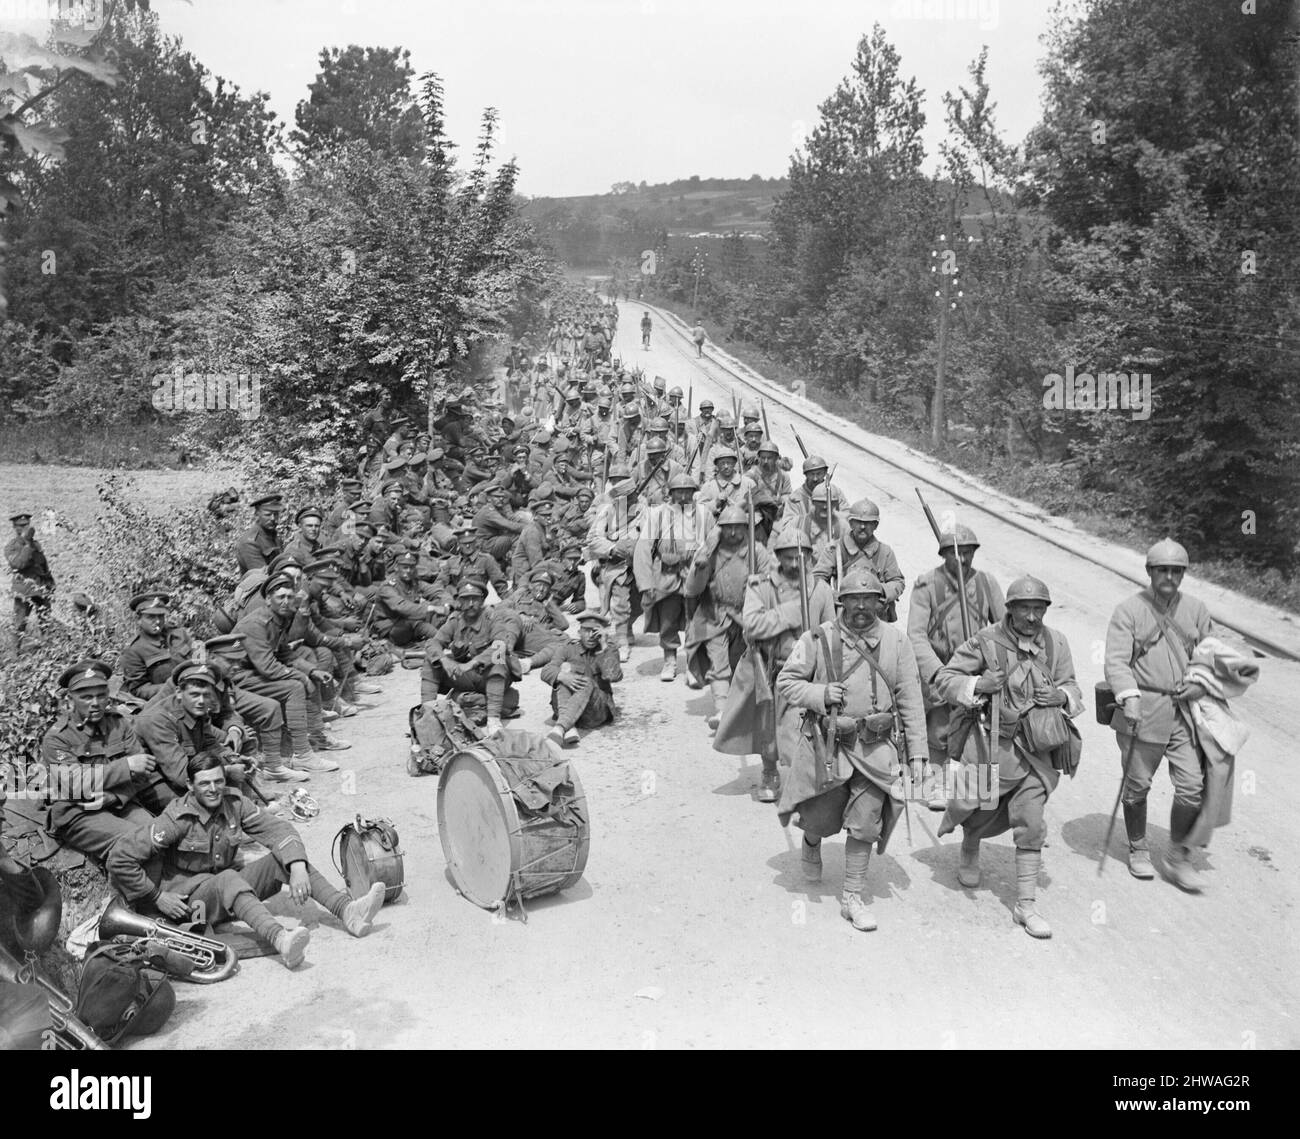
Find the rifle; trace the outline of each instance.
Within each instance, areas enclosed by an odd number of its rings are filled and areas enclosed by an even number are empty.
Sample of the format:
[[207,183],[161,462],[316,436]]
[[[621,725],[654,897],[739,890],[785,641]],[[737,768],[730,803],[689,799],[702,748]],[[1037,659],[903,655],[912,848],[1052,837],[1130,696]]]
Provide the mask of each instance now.
[[791,429],[804,459],[808,459],[809,453],[798,432],[792,425]]
[[748,573],[752,578],[757,572],[755,535],[755,523],[752,491],[748,491],[746,497],[749,515],[748,522]]
[[693,383],[688,384],[688,399],[686,412],[688,421],[692,417],[693,397]]
[[828,521],[828,532],[831,536],[834,543],[835,554],[836,576],[837,584],[843,584],[843,565],[842,542],[841,537],[834,533],[833,524],[833,503],[830,479],[828,476],[825,484],[826,488],[826,501]]
[[734,387],[731,390],[733,418],[738,431],[740,423],[740,405]]
[[765,407],[765,402],[760,398],[760,408],[764,429],[764,435],[769,441],[771,438],[771,434]]

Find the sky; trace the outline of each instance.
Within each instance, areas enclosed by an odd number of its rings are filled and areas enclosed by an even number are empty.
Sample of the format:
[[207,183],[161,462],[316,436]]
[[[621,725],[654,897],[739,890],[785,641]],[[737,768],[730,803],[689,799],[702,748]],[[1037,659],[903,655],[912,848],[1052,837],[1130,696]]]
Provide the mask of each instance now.
[[1052,6],[1048,0],[564,0],[196,0],[153,0],[165,31],[177,34],[205,66],[248,90],[263,89],[288,125],[318,68],[318,53],[323,46],[398,46],[408,48],[417,73],[433,69],[444,78],[449,130],[464,154],[472,148],[483,107],[496,106],[501,116],[501,153],[515,155],[521,167],[518,190],[533,197],[605,193],[614,181],[657,182],[689,177],[783,176],[796,142],[818,122],[817,107],[848,73],[858,40],[878,21],[901,56],[902,74],[915,77],[926,95],[928,170],[936,169],[943,124],[941,93],[967,83],[967,67],[986,43],[989,48],[988,78],[1004,139],[1019,143],[1037,120],[1041,88],[1037,66]]

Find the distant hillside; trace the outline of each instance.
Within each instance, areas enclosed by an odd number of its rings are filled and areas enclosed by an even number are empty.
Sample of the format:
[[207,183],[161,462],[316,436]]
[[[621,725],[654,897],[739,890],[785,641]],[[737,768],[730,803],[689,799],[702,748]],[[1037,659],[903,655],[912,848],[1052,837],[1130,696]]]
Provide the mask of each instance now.
[[670,238],[706,233],[725,234],[734,232],[761,238],[767,235],[774,198],[789,186],[785,178],[765,179],[755,175],[747,179],[702,178],[697,175],[661,184],[617,182],[608,193],[573,197],[533,197],[522,211],[563,261],[574,266],[606,266],[615,257],[637,257],[644,248],[665,247]]

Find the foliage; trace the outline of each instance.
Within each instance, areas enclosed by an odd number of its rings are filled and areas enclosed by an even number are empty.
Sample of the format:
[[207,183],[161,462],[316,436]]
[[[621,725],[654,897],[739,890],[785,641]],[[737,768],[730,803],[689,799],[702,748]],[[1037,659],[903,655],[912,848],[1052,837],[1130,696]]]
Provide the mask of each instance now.
[[409,63],[410,52],[402,49],[368,48],[351,45],[346,49],[326,48],[319,53],[319,72],[309,87],[310,97],[298,104],[295,115],[297,128],[290,137],[308,159],[324,157],[350,141],[360,141],[376,153],[415,159],[423,143],[423,121],[409,88],[414,72]]

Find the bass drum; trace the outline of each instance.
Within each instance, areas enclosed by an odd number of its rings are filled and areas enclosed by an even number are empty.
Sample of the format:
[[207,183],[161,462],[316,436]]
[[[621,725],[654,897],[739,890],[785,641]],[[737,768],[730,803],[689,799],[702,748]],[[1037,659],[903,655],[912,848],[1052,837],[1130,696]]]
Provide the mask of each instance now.
[[571,887],[583,876],[589,849],[589,826],[585,793],[571,761],[566,761],[573,794],[565,806],[569,822],[525,809],[523,814],[502,768],[489,751],[472,747],[453,756],[442,770],[438,789],[437,814],[440,840],[453,881],[464,896],[481,907],[494,910],[511,901],[545,895]]

